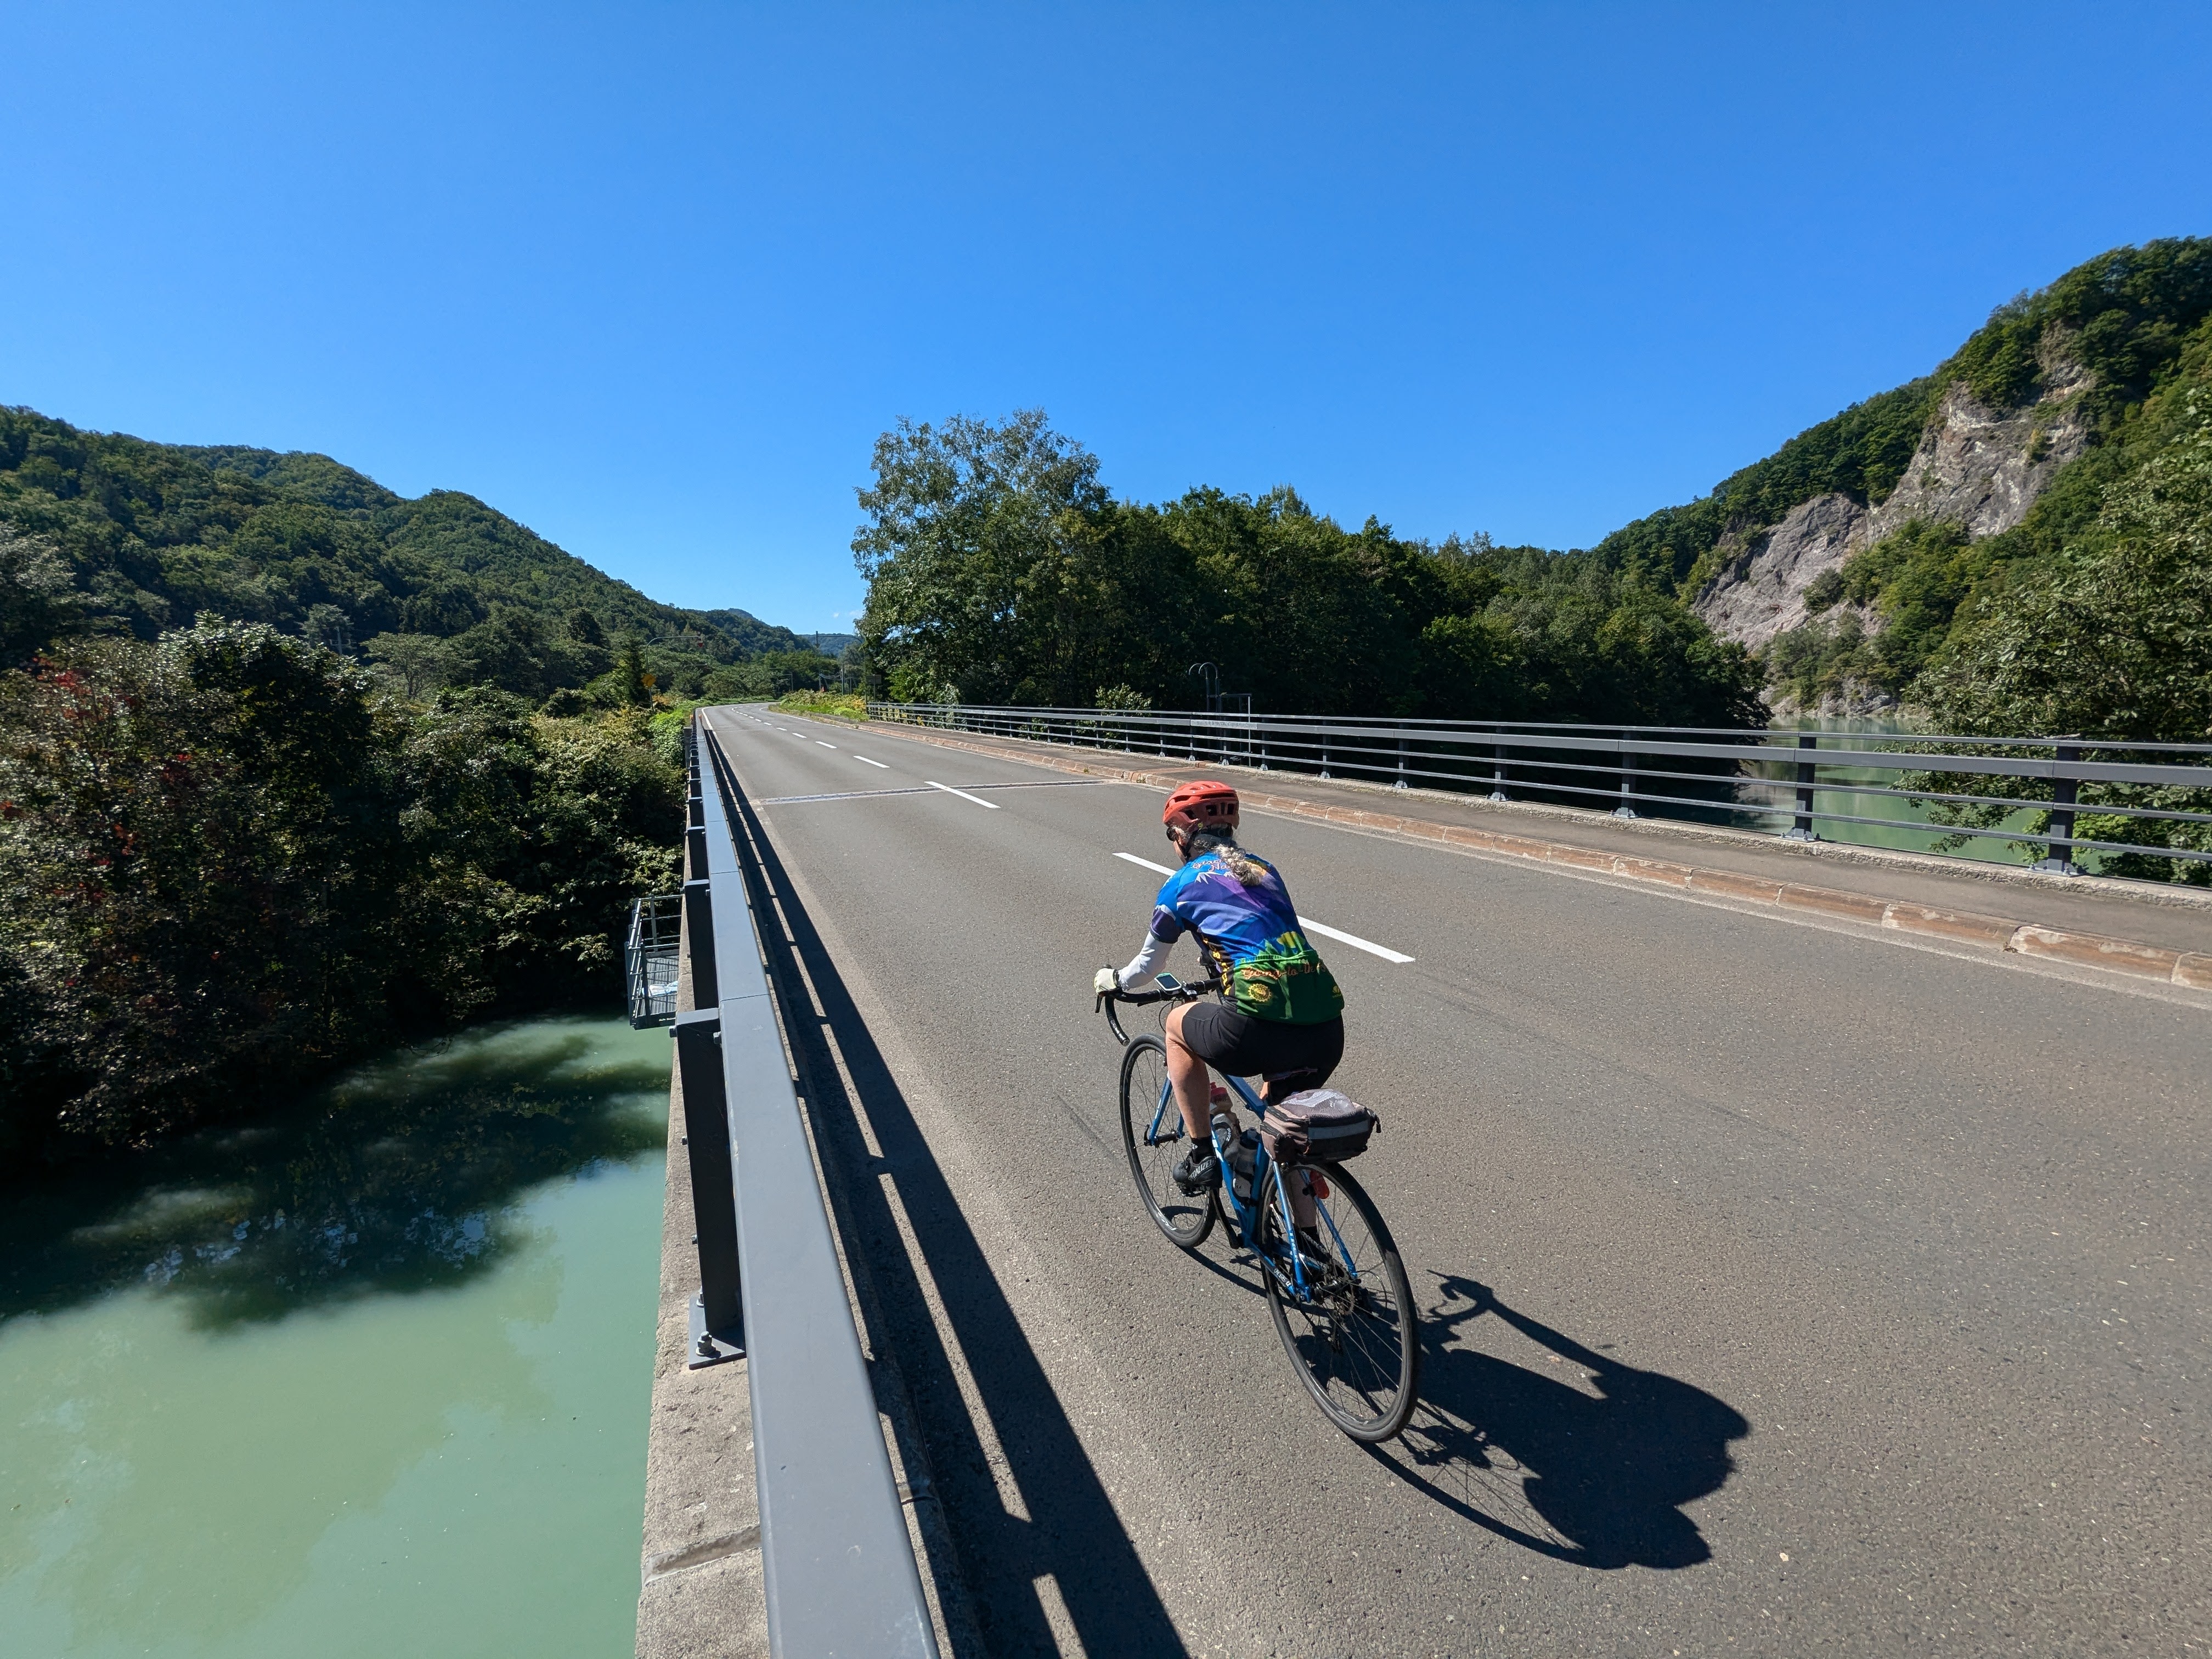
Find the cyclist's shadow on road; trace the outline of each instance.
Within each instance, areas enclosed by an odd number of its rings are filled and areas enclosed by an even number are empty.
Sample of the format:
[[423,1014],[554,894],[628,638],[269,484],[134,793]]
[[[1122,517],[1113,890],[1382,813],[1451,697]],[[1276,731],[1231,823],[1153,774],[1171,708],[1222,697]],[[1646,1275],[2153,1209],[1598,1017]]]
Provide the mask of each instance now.
[[[1721,1488],[1735,1468],[1729,1445],[1751,1431],[1747,1419],[1724,1401],[1686,1382],[1620,1363],[1500,1303],[1486,1287],[1471,1279],[1440,1274],[1443,1304],[1426,1314],[1420,1404],[1401,1440],[1376,1452],[1406,1480],[1467,1518],[1530,1549],[1588,1567],[1679,1569],[1710,1559],[1711,1546],[1680,1506]],[[1550,1351],[1546,1369],[1577,1371],[1592,1392],[1466,1346],[1468,1327],[1487,1313]]]

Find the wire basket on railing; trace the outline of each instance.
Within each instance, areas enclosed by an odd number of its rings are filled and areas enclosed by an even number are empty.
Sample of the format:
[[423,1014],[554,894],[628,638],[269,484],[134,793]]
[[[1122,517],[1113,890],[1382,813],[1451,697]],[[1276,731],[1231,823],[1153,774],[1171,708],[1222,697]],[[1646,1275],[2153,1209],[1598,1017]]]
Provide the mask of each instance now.
[[629,1023],[635,1029],[672,1024],[677,1010],[681,917],[680,895],[655,895],[635,902],[624,951]]

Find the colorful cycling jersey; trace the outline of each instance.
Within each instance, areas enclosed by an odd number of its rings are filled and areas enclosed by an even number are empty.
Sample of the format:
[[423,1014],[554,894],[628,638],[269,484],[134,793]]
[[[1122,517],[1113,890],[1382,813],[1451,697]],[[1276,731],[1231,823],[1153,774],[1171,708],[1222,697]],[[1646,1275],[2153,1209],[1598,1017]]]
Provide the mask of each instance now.
[[1282,878],[1267,861],[1244,854],[1267,872],[1261,881],[1249,887],[1241,883],[1218,854],[1206,852],[1170,876],[1159,890],[1149,933],[1164,946],[1188,930],[1197,937],[1202,953],[1226,986],[1238,1011],[1257,1018],[1299,1024],[1320,1024],[1340,1016],[1344,1005],[1340,989],[1301,927]]

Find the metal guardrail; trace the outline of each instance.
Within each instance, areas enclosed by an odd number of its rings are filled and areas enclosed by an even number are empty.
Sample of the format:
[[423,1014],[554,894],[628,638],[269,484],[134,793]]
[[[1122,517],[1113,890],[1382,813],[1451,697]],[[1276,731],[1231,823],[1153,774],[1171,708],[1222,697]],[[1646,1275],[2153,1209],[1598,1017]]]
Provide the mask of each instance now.
[[[2133,854],[2212,863],[2212,836],[2191,847],[2076,836],[2079,814],[2212,827],[2212,812],[2133,801],[2080,800],[2082,784],[2197,790],[2212,788],[2212,744],[2127,743],[2079,737],[1996,738],[1648,726],[1631,727],[1033,707],[868,703],[869,718],[1204,763],[1438,787],[1509,800],[1509,789],[1613,803],[1616,816],[1637,817],[1640,808],[1698,809],[1789,818],[1784,837],[1817,841],[1821,822],[1980,839],[2041,843],[2046,855],[2033,867],[2078,875],[2075,854]],[[1878,815],[1885,800],[2051,814],[2042,829],[1929,822]],[[1905,787],[1910,774],[2048,782],[2033,799]],[[1875,802],[1876,811],[1821,810],[1820,793]],[[1895,773],[1887,786],[1834,776],[1840,770]]]
[[935,1639],[831,1230],[794,1091],[748,892],[736,781],[711,733],[696,718],[685,732],[690,790],[684,911],[695,1007],[674,1018],[702,1286],[692,1316],[693,1364],[747,1358],[770,1649],[775,1656],[895,1656],[935,1659]]

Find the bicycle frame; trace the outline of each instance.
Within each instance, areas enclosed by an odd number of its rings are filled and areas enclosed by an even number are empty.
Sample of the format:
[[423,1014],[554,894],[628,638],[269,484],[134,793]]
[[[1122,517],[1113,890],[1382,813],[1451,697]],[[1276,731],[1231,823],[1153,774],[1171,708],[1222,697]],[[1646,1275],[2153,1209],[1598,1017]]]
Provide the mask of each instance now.
[[[1271,1163],[1264,1140],[1255,1148],[1252,1205],[1247,1206],[1237,1197],[1230,1164],[1231,1146],[1222,1142],[1217,1131],[1212,1137],[1216,1158],[1222,1174],[1218,1191],[1242,1238],[1249,1245],[1256,1237],[1257,1205]],[[1180,1109],[1175,1101],[1171,1085],[1164,1085],[1146,1136],[1146,1144],[1154,1146],[1184,1132]],[[1340,1261],[1355,1280],[1361,1275],[1324,1200],[1316,1195],[1315,1210],[1328,1228]],[[1279,1181],[1275,1185],[1282,1238],[1293,1241],[1297,1237],[1287,1182]],[[1225,1080],[1257,1119],[1264,1115],[1265,1104],[1244,1079],[1231,1076]],[[1303,1300],[1308,1294],[1302,1254],[1293,1245],[1289,1251],[1289,1285]],[[1273,1262],[1262,1259],[1262,1271],[1280,1272]],[[1163,1127],[1172,1124],[1171,1133],[1163,1135]]]

